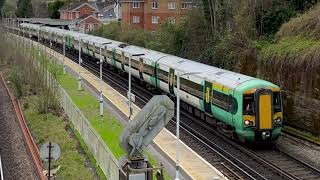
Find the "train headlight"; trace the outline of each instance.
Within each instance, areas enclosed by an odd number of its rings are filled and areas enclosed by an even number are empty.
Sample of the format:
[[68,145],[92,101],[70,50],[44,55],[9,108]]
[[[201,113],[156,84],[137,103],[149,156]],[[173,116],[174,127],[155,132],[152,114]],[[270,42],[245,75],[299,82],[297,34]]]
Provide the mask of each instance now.
[[277,117],[274,121],[275,124],[281,124],[282,120],[279,116],[278,119]]
[[250,121],[249,120],[246,120],[244,121],[245,125],[248,125],[246,126],[250,125]]

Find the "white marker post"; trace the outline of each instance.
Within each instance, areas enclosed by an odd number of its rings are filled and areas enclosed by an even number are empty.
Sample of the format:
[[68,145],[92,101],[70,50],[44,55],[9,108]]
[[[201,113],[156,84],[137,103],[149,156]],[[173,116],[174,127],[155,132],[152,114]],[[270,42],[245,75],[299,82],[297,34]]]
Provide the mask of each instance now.
[[177,72],[177,91],[176,96],[177,100],[176,101],[177,105],[176,118],[177,123],[176,126],[176,175],[175,180],[180,180],[180,174],[179,176],[180,166],[180,134],[179,130],[180,126],[180,77],[187,75],[190,75],[199,74],[199,72],[194,72],[179,74],[181,73]]

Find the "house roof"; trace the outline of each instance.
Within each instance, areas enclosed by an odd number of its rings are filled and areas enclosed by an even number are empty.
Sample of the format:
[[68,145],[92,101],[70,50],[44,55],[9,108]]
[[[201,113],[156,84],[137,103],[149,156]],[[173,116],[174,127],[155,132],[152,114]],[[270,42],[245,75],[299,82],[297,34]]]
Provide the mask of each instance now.
[[144,2],[144,0],[119,0],[120,4],[122,2]]
[[114,3],[114,1],[112,0],[107,1],[109,2],[83,2],[73,3],[69,5],[64,6],[58,10],[61,12],[62,11],[74,11],[85,5],[87,5],[93,9],[97,11],[100,11],[107,6],[108,6]]
[[90,15],[83,15],[85,16],[80,16],[82,17],[78,18],[74,20],[78,23],[76,24],[80,23],[85,20],[91,17],[95,19],[100,22],[102,22],[102,21],[94,16]]

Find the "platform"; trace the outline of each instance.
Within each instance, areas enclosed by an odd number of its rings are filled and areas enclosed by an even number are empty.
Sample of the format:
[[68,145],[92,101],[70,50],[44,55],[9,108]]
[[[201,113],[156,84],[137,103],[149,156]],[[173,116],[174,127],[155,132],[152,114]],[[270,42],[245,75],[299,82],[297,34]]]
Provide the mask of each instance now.
[[[219,179],[226,179],[221,172],[220,172],[206,161],[190,148],[182,142],[180,140],[181,144],[180,148],[181,154],[180,166],[184,174],[188,176],[190,179],[205,180],[212,179],[215,177]],[[114,104],[121,112],[127,116],[129,114],[128,111],[127,98],[125,97],[110,86],[104,82],[101,83],[100,79],[90,72],[76,63],[66,57],[65,56],[64,61],[66,66],[75,72],[80,72],[81,76],[86,82],[90,83],[90,86],[94,88],[98,91],[102,90],[104,97]],[[170,162],[174,163],[176,158],[176,137],[170,132],[164,128],[156,137],[153,142],[165,157],[170,158]],[[63,55],[55,51],[51,50],[52,55],[61,63],[63,63]],[[140,110],[140,108],[133,104],[133,118]],[[41,45],[40,48],[45,50],[49,54],[50,49],[44,47],[46,46]],[[37,44],[37,41],[32,43]]]

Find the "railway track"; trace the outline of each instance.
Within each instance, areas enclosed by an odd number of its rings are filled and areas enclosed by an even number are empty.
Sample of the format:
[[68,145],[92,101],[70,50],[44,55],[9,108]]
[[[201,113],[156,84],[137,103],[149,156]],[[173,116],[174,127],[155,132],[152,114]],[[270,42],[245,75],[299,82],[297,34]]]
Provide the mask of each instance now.
[[[198,153],[230,179],[314,179],[320,179],[320,171],[317,169],[287,154],[285,154],[274,148],[270,148],[263,151],[259,150],[252,150],[248,147],[239,145],[221,134],[204,122],[199,120],[187,112],[183,111],[181,113],[181,138],[184,142]],[[127,77],[125,72],[121,76],[115,68],[111,68],[107,65],[104,65],[103,80],[124,95],[126,95],[127,89]],[[155,94],[150,93],[150,88],[143,88],[133,80],[132,89],[134,94],[136,94],[137,105],[141,107]],[[89,57],[82,53],[83,64],[81,65],[97,76],[99,75],[99,65],[97,64],[98,60]],[[78,55],[76,51],[66,53],[69,58],[78,63]],[[175,118],[165,127],[173,133],[175,133]],[[62,48],[58,46],[53,48],[61,54]]]
[[0,169],[0,179],[42,179],[44,180],[45,178],[42,171],[41,161],[39,161],[36,153],[30,141],[32,141],[31,137],[26,135],[25,132],[27,131],[26,127],[22,126],[21,121],[22,113],[18,107],[18,103],[14,100],[12,95],[8,89],[0,73],[0,152],[1,156]]
[[0,180],[4,180],[3,170],[2,165],[2,160],[0,155]]

